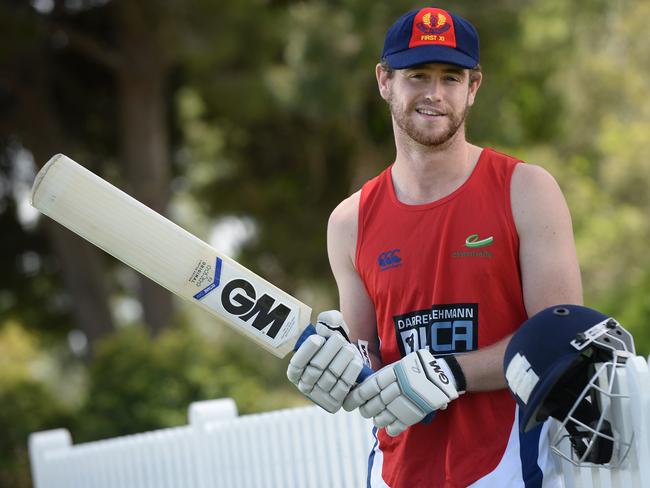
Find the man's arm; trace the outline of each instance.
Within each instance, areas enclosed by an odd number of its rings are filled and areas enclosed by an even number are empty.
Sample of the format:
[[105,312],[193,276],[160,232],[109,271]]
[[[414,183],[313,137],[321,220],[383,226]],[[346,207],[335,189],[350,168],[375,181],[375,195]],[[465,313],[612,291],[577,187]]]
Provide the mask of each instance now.
[[512,175],[511,196],[513,214],[520,242],[520,262],[524,300],[527,313],[531,316],[548,307],[559,303],[582,304],[582,287],[579,267],[575,247],[571,218],[565,199],[558,185],[552,176],[541,167],[527,164],[519,164]]
[[[329,412],[337,412],[355,384],[365,360],[369,360],[375,367],[380,366],[374,307],[354,267],[354,259],[356,247],[359,192],[340,204],[333,212],[328,225],[328,253],[339,290],[341,311],[330,311],[319,314],[315,327],[317,333],[309,336],[296,351],[288,365],[287,377],[308,398]],[[359,344],[358,350],[353,344]]]
[[375,307],[355,267],[355,260],[358,231],[358,217],[360,192],[356,192],[341,203],[332,213],[328,222],[327,237],[327,244],[329,261],[338,288],[341,312],[350,330],[350,341],[356,345],[358,340],[368,341],[368,350],[373,369],[378,370],[382,365],[379,356],[379,346],[377,335]]
[[[562,192],[553,177],[543,168],[528,164],[519,164],[514,171],[511,183],[511,200],[513,215],[520,242],[519,254],[524,304],[529,317],[543,309],[556,304],[582,304],[582,288],[570,214]],[[465,375],[468,391],[482,391],[506,388],[502,365],[505,349],[510,339],[509,335],[500,341],[479,351],[457,356],[458,361]]]

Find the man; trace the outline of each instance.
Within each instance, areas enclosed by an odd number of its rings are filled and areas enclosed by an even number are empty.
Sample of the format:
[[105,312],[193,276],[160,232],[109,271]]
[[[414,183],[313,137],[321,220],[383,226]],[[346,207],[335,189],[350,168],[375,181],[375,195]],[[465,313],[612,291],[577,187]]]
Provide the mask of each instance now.
[[[369,486],[416,487],[487,487],[554,486],[560,482],[546,443],[546,425],[519,435],[516,405],[506,387],[502,364],[507,340],[527,318],[555,303],[582,303],[581,282],[568,208],[556,181],[543,169],[466,141],[464,121],[482,82],[478,34],[467,20],[439,8],[425,8],[404,14],[387,32],[381,63],[375,68],[379,91],[391,110],[396,150],[395,162],[334,209],[328,225],[328,255],[339,290],[341,315],[332,311],[319,315],[317,334],[304,343],[293,357],[287,374],[305,395],[329,411],[357,408],[377,426],[377,442],[369,458]],[[334,330],[345,331],[347,323],[350,342],[357,344],[378,372],[354,388],[361,361],[354,347]]]

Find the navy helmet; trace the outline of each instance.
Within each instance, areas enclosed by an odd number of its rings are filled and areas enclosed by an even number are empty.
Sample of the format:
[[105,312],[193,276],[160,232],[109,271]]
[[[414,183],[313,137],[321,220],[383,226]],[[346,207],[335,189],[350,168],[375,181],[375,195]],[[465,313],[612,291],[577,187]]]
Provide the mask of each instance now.
[[608,365],[611,372],[609,389],[611,394],[615,368],[624,365],[626,358],[634,355],[634,345],[632,337],[616,320],[598,311],[579,305],[556,305],[540,312],[526,321],[513,336],[506,349],[504,360],[504,369],[508,386],[516,399],[520,412],[520,428],[522,432],[528,431],[550,417],[559,420],[566,431],[574,451],[583,462],[602,464],[610,462],[614,449],[612,427],[602,400],[603,389],[597,383],[604,373],[597,365]]

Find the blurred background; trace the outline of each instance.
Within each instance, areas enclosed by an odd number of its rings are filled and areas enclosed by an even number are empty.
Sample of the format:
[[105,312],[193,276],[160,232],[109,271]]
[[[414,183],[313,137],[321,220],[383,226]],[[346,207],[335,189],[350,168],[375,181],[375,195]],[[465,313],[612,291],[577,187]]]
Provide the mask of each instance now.
[[[403,12],[426,5],[410,1],[338,0],[2,0],[0,7],[0,487],[30,487],[26,436],[33,431],[67,426],[75,443],[183,424],[191,401],[231,396],[243,414],[304,403],[284,377],[285,364],[231,333],[204,313],[180,303],[165,291],[31,209],[28,196],[36,171],[54,154],[62,151],[318,310],[337,306],[336,290],[327,262],[325,236],[327,217],[336,204],[393,161],[394,151],[388,110],[377,94],[374,72],[387,27]],[[639,354],[650,353],[650,250],[650,99],[647,95],[650,77],[650,2],[642,0],[462,0],[435,4],[470,18],[481,34],[484,81],[468,124],[469,139],[550,169],[563,188],[572,212],[587,305],[613,315],[634,333]]]

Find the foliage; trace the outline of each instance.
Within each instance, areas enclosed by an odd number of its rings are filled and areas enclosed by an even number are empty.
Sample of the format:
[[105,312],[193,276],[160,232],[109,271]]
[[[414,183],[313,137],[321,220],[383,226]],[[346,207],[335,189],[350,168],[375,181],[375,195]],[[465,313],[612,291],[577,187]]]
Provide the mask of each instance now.
[[[650,266],[644,257],[650,233],[650,200],[647,190],[650,185],[650,162],[646,156],[650,129],[650,103],[644,92],[650,72],[650,63],[643,50],[650,40],[646,24],[650,14],[648,2],[626,1],[616,6],[604,1],[581,1],[569,3],[556,0],[538,3],[524,14],[523,40],[528,49],[546,53],[553,47],[558,48],[549,57],[562,56],[554,64],[548,82],[556,96],[562,96],[563,109],[558,120],[558,132],[551,144],[537,144],[522,151],[531,160],[549,167],[564,189],[573,216],[577,247],[582,270],[586,304],[616,316],[634,333],[638,351],[645,356],[650,352],[650,342],[643,312],[648,308]],[[538,18],[550,19],[552,23],[539,24]]]
[[28,437],[31,433],[50,429],[59,428],[70,423],[70,414],[55,397],[42,383],[26,380],[9,385],[0,385],[0,433],[0,486],[18,488],[32,486],[29,477],[29,462],[27,448]]
[[304,398],[283,378],[287,363],[261,351],[247,341],[235,339],[223,342],[212,339],[185,326],[169,330],[152,340],[141,326],[128,327],[101,342],[95,358],[89,365],[86,381],[80,384],[83,400],[70,403],[67,395],[79,395],[63,385],[70,377],[53,381],[52,370],[62,367],[52,361],[52,352],[42,348],[35,336],[12,322],[0,331],[0,475],[0,485],[17,488],[30,486],[27,440],[30,433],[55,428],[68,428],[77,443],[187,424],[187,409],[191,402],[208,399],[229,397],[235,399],[240,415],[306,403]]
[[[318,309],[335,306],[336,294],[325,251],[325,225],[334,206],[389,163],[394,155],[388,110],[377,94],[373,72],[386,28],[397,16],[416,5],[411,1],[376,2],[368,0],[240,1],[182,0],[12,2],[0,4],[0,270],[0,402],[0,484],[26,487],[25,435],[50,426],[70,427],[76,442],[183,424],[190,401],[232,395],[242,413],[272,409],[303,401],[284,381],[284,364],[239,338],[195,332],[207,319],[186,315],[192,325],[170,330],[153,341],[138,327],[125,328],[99,345],[95,357],[84,364],[61,353],[69,330],[83,328],[72,306],[85,301],[68,290],[63,265],[45,226],[30,226],[19,216],[27,182],[17,161],[49,150],[68,151],[122,186],[127,169],[118,163],[124,127],[117,108],[121,90],[105,66],[107,47],[115,48],[120,34],[115,15],[118,4],[125,19],[137,14],[143,39],[154,40],[166,54],[164,78],[172,181],[172,216],[203,236],[211,224],[224,218],[241,218],[255,227],[237,259]],[[469,119],[468,136],[476,144],[493,146],[549,169],[564,189],[572,214],[587,304],[614,315],[634,333],[639,353],[650,354],[650,334],[644,322],[650,311],[650,267],[645,248],[650,239],[650,159],[646,158],[650,128],[650,99],[646,96],[650,59],[645,51],[650,42],[650,3],[640,0],[565,0],[513,1],[461,0],[443,6],[470,18],[481,32],[484,81]],[[137,287],[112,264],[100,273],[112,295],[137,294]],[[85,371],[85,382],[71,382],[57,362],[73,363]],[[84,55],[90,51],[104,60],[104,64]]]
[[241,414],[263,411],[301,402],[301,397],[283,378],[285,364],[268,354],[260,354],[259,350],[244,341],[231,340],[225,343],[210,340],[188,327],[180,327],[168,330],[156,339],[151,339],[141,327],[128,327],[102,342],[89,368],[87,398],[85,404],[77,414],[77,425],[74,431],[79,440],[90,440],[134,433],[187,424],[187,408],[191,402],[208,399],[230,397],[234,399]]
[[[32,228],[27,229],[22,226],[18,215],[20,210],[14,195],[26,191],[27,184],[26,175],[19,174],[18,168],[12,167],[10,157],[0,156],[0,268],[2,275],[0,282],[0,320],[18,320],[43,334],[65,331],[67,327],[66,314],[62,302],[61,281],[58,275],[58,264],[48,253],[48,246],[43,232]],[[13,148],[7,147],[8,156],[17,156]]]
[[0,327],[0,486],[21,488],[30,486],[27,440],[30,433],[59,427],[69,423],[69,411],[56,396],[44,381],[48,372],[46,367],[48,359],[40,347],[34,334],[27,332],[15,322],[9,322]]

